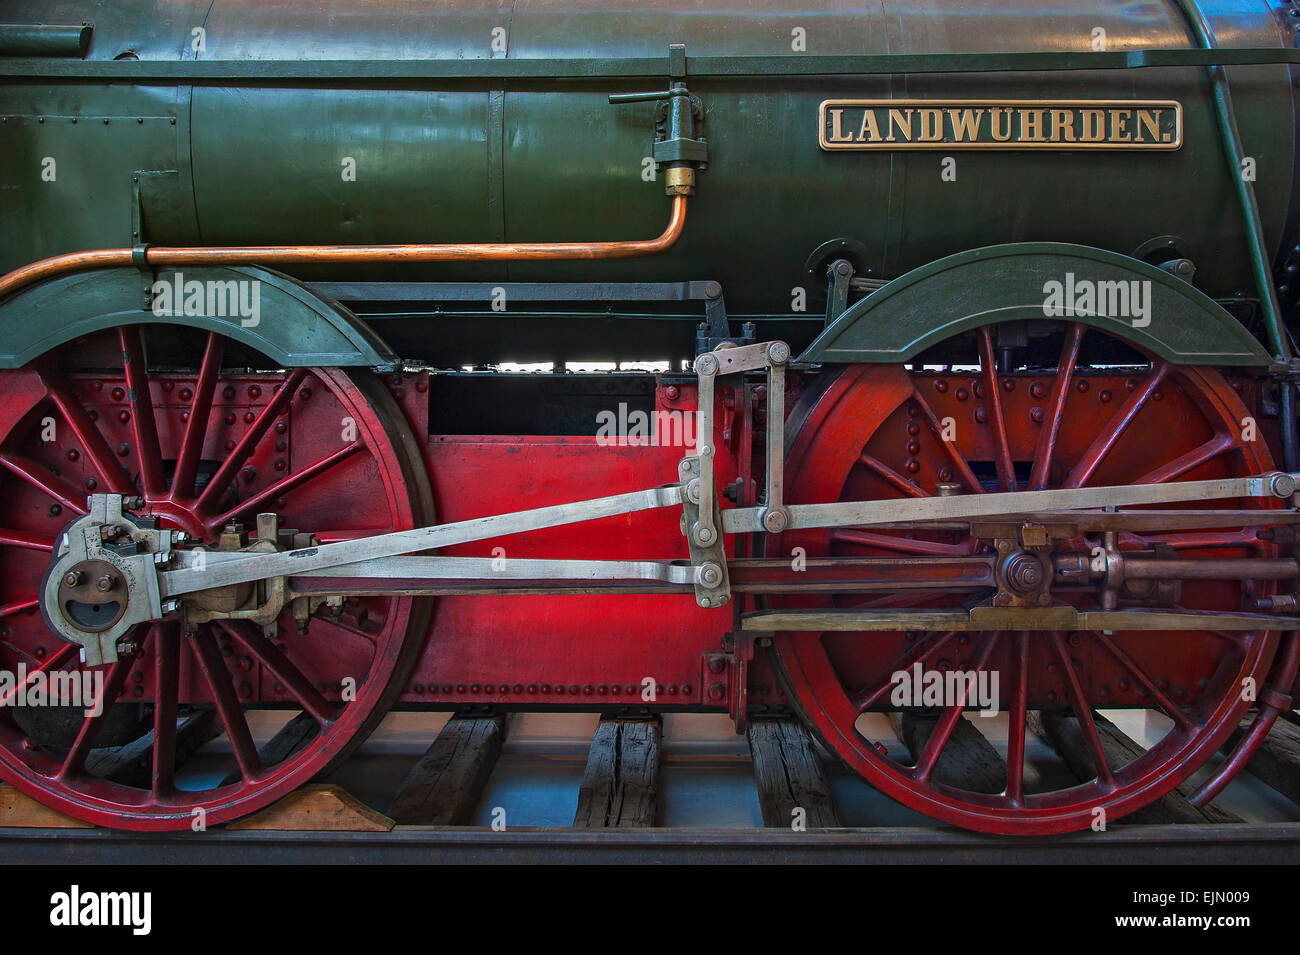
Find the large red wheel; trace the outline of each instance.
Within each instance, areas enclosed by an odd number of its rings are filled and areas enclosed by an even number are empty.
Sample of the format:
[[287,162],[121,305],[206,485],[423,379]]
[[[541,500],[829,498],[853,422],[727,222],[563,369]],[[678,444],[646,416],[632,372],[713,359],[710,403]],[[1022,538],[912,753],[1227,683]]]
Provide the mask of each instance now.
[[[36,599],[53,543],[68,521],[84,513],[89,492],[111,492],[144,498],[142,512],[210,547],[229,524],[251,525],[258,512],[275,511],[283,526],[333,541],[432,523],[431,494],[414,439],[391,396],[371,374],[324,368],[276,370],[268,359],[220,336],[171,326],[132,326],[83,338],[0,381],[0,669],[29,671],[28,688],[58,672],[83,671],[77,648],[58,639],[42,622]],[[365,738],[403,687],[429,621],[429,600],[375,597],[318,609],[303,632],[286,612],[272,632],[244,621],[203,625],[187,636],[175,618],[137,629],[117,663],[102,667],[104,712],[88,717],[78,706],[24,707],[15,687],[0,702],[0,777],[47,805],[92,823],[133,830],[169,830],[228,821],[258,809],[332,767]],[[183,769],[185,753],[215,735],[226,760],[197,775]],[[116,757],[126,750],[137,756],[129,766]]]
[[[1104,813],[1113,820],[1166,794],[1213,755],[1251,704],[1242,681],[1263,682],[1277,647],[1276,633],[1193,632],[947,633],[785,633],[774,641],[791,696],[825,746],[875,787],[920,812],[966,828],[1005,834],[1043,834],[1087,828]],[[991,330],[981,328],[960,345],[967,365],[857,366],[833,373],[792,411],[787,439],[787,486],[790,503],[929,496],[939,484],[958,485],[962,493],[1192,480],[1266,472],[1274,467],[1263,441],[1242,433],[1247,410],[1232,385],[1213,369],[1170,366],[1079,324],[1054,332],[1061,349],[1057,367],[998,367]],[[934,729],[919,753],[887,748],[869,735],[867,713],[889,709],[893,675],[919,664],[925,669],[997,672],[1007,724],[1000,738],[987,734],[1006,759],[1005,785],[1000,792],[973,792],[939,781],[936,768],[964,712],[960,704],[929,711]],[[921,533],[845,528],[787,533],[779,543],[782,554],[802,545],[809,556],[969,555],[986,546],[958,531]],[[1089,781],[1056,789],[1025,772],[1028,714],[1061,708],[1076,715],[1097,776]],[[1145,753],[1125,765],[1108,765],[1092,715],[1093,708],[1139,708],[1159,714],[1169,729]],[[1166,547],[1183,556],[1262,556],[1273,552],[1249,530],[1121,535],[1120,550]],[[1182,607],[1235,612],[1265,592],[1244,581],[1197,581],[1182,591]],[[955,598],[912,591],[864,600],[847,595],[826,599],[824,607],[945,607]],[[1195,506],[1250,507],[1259,503],[1235,501]],[[1080,353],[1103,356],[1090,367]],[[790,598],[786,605],[815,605]]]

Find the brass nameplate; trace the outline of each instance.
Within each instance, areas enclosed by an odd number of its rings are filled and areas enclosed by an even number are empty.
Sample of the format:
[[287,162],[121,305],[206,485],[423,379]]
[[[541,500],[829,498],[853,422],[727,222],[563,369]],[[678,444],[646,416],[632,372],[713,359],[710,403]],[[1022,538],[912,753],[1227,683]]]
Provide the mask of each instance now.
[[1177,101],[1101,100],[1017,100],[827,99],[819,108],[819,144],[825,150],[976,149],[1070,149],[1176,150],[1182,145],[1182,108]]

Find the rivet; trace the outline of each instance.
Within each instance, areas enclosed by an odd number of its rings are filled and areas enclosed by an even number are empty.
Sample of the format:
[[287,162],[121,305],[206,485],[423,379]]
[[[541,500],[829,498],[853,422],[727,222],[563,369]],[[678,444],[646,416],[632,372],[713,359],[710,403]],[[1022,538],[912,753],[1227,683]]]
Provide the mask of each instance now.
[[1033,398],[1037,399],[1041,399],[1046,396],[1047,392],[1046,386],[1041,382],[1036,381],[1030,385],[1030,393]]
[[937,392],[942,394],[947,392],[949,388],[949,384],[947,380],[943,379],[935,379],[934,387]]
[[186,387],[181,389],[178,393],[180,400],[184,402],[190,401],[193,395],[192,389]]
[[251,411],[246,411],[243,417],[244,422],[250,424],[255,420],[255,413]]
[[131,415],[127,410],[124,409],[118,412],[118,418],[119,422],[124,423],[129,422]]
[[1108,390],[1103,390],[1098,394],[1099,400],[1103,403],[1109,403],[1112,399],[1112,393]]
[[111,394],[112,400],[117,401],[125,400],[125,390],[119,387],[112,388]]
[[1086,380],[1079,380],[1076,385],[1076,390],[1080,393],[1085,393],[1089,390],[1090,386],[1089,382]]
[[1036,406],[1030,409],[1030,419],[1036,423],[1042,423],[1045,418],[1045,411],[1040,407]]
[[919,435],[920,431],[920,426],[915,422],[910,422],[907,427],[907,432],[910,436],[915,437]]
[[988,415],[987,411],[983,406],[975,408],[974,418],[977,423],[983,423],[987,421]]
[[78,460],[80,456],[79,452],[75,449],[70,449],[67,453],[67,459],[74,462]]
[[955,395],[956,399],[963,402],[969,399],[969,391],[964,387],[960,387],[956,390]]
[[255,399],[261,396],[262,390],[259,385],[253,384],[248,387],[248,393],[249,397]]
[[117,452],[119,456],[124,457],[128,455],[130,450],[128,445],[124,442],[118,445]]

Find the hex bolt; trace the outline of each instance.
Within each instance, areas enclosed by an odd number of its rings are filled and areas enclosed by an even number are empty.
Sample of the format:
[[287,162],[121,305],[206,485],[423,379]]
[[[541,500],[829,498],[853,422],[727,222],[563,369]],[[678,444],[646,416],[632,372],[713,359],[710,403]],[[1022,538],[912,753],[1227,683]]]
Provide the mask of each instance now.
[[75,587],[80,586],[84,579],[84,575],[79,571],[69,571],[64,577],[64,584],[69,587]]
[[103,575],[97,578],[95,585],[97,590],[101,592],[107,592],[113,589],[115,583],[112,577],[108,575]]
[[698,567],[695,574],[697,583],[703,586],[712,588],[717,586],[722,582],[723,576],[721,567],[717,564],[713,562],[706,562]]
[[1282,498],[1288,497],[1295,493],[1296,487],[1295,480],[1289,473],[1277,472],[1269,476],[1268,486],[1270,493],[1277,497]]
[[687,483],[685,492],[688,500],[694,504],[699,504],[701,495],[701,487],[699,478],[694,478]]

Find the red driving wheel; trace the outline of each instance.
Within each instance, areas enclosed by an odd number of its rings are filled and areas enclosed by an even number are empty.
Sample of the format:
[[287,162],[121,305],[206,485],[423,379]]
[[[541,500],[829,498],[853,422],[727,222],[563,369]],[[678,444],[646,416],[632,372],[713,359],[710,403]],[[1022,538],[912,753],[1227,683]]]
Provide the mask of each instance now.
[[[1279,638],[1272,632],[1081,632],[783,633],[774,641],[791,697],[823,744],[872,785],[917,811],[963,827],[1002,834],[1038,835],[1087,828],[1104,812],[1113,820],[1166,794],[1211,757],[1251,705],[1242,685],[1263,685]],[[853,366],[832,373],[792,411],[787,432],[786,488],[790,504],[929,496],[943,483],[962,493],[1162,482],[1257,474],[1274,468],[1264,441],[1248,431],[1247,409],[1231,384],[1214,369],[1174,366],[1131,350],[1120,360],[1102,332],[1072,323],[1056,334],[1061,346],[1057,368],[998,369],[989,327],[974,331],[966,353],[979,353],[978,365]],[[940,780],[936,769],[964,714],[961,704],[930,710],[933,730],[918,753],[890,749],[872,738],[870,713],[889,710],[894,675],[919,664],[926,670],[997,673],[1005,721],[972,719],[993,745],[1006,760],[1005,784],[1000,792],[972,792]],[[959,531],[916,532],[842,528],[787,533],[776,543],[781,554],[803,546],[808,556],[971,555],[986,546]],[[1096,771],[1095,779],[1062,788],[1025,767],[1029,714],[1045,709],[1073,713]],[[1274,551],[1250,529],[1185,531],[1120,537],[1120,550],[1161,548],[1178,556],[1270,556]],[[1145,752],[1123,765],[1109,765],[1092,715],[1095,708],[1144,709],[1166,730]],[[1267,591],[1246,581],[1192,581],[1181,590],[1180,607],[1236,612]],[[783,607],[953,607],[956,597],[912,591],[877,597],[784,598]],[[1079,354],[1099,344],[1109,347],[1107,363],[1086,367]],[[1195,507],[1260,507],[1257,501],[1198,502]]]
[[[125,327],[78,340],[18,371],[4,372],[0,420],[0,669],[27,673],[26,690],[58,673],[84,672],[77,648],[60,640],[43,623],[36,597],[58,533],[85,510],[88,493],[108,492],[144,498],[140,511],[210,547],[228,524],[252,525],[258,512],[276,512],[283,526],[331,541],[420,526],[433,522],[432,496],[414,438],[392,397],[371,373],[324,368],[275,369],[269,359],[215,333],[152,325]],[[81,706],[25,706],[17,686],[0,703],[0,777],[52,808],[97,824],[133,830],[170,830],[228,821],[259,809],[332,767],[365,738],[403,687],[429,622],[429,600],[364,596],[334,609],[319,607],[304,633],[286,612],[271,632],[243,620],[204,625],[188,636],[175,618],[138,628],[118,662],[101,668],[103,713],[88,716]],[[184,757],[198,745],[215,736],[216,763],[200,773],[185,772]],[[122,752],[134,753],[135,763],[123,766]]]

